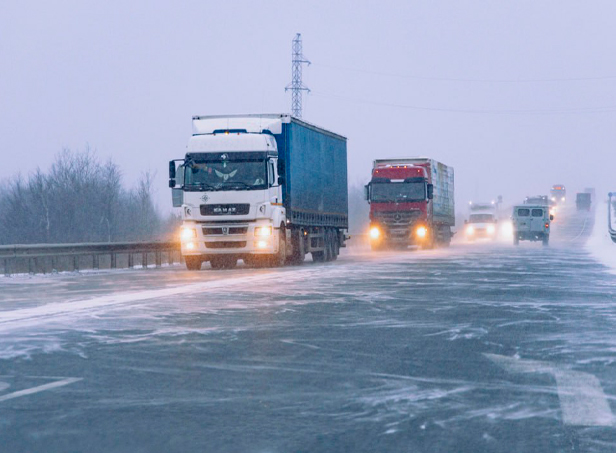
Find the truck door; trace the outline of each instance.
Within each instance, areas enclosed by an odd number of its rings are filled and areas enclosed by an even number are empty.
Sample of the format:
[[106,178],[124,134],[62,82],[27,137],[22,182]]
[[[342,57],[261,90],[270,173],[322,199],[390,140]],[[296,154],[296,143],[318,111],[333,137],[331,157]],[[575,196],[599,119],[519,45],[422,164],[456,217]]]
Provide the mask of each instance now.
[[516,225],[517,231],[524,232],[531,231],[531,224],[530,209],[526,208],[518,208],[516,218]]
[[268,172],[269,201],[273,203],[282,203],[280,188],[278,183],[276,171],[276,165],[274,160],[270,159],[267,165],[268,169],[267,174]]
[[545,214],[544,209],[538,208],[533,208],[531,211],[531,219],[530,217],[531,225],[531,231],[536,232],[544,232],[544,221],[545,223],[544,214]]

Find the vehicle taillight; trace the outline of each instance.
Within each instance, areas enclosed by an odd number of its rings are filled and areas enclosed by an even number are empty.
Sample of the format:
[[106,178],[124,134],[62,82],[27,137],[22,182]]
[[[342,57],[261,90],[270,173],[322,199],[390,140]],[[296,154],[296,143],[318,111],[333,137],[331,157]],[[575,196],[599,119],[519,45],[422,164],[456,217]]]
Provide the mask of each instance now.
[[545,223],[545,227],[546,229],[549,228],[549,223]]

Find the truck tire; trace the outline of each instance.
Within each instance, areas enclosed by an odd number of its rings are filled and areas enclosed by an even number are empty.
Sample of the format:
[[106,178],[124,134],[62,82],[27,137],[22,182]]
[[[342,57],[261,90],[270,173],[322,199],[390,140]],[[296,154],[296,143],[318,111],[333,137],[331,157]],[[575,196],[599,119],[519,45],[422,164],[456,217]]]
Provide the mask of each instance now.
[[200,270],[203,262],[203,259],[199,256],[185,256],[185,263],[188,270]]
[[542,241],[543,246],[548,246],[549,244],[549,235],[544,235]]
[[516,235],[514,235],[513,242],[514,245],[517,246],[519,245],[519,237]]
[[301,228],[292,232],[291,241],[292,250],[292,254],[288,257],[287,262],[294,264],[300,264],[304,261],[305,257],[305,251],[304,232]]
[[340,253],[340,248],[339,235],[337,230],[333,230],[332,236],[333,242],[333,253],[332,260],[337,260],[337,258]]
[[271,261],[271,265],[274,267],[280,267],[284,266],[286,259],[286,229],[282,224],[279,231],[278,253],[272,256]]
[[331,230],[326,230],[324,240],[325,244],[324,257],[324,261],[327,262],[332,261],[333,257],[333,242],[332,237]]

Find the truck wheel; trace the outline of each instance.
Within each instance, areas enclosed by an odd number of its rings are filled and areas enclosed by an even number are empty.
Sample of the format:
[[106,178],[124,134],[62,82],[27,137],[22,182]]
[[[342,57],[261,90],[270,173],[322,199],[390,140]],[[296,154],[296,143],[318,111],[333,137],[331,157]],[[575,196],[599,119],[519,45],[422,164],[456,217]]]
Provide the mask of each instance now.
[[333,258],[333,248],[331,231],[330,230],[326,230],[324,241],[325,243],[324,257],[324,261],[328,262],[332,260]]
[[339,236],[338,232],[335,229],[332,234],[333,243],[332,241],[333,246],[332,248],[333,252],[332,256],[332,260],[337,260],[337,258],[340,253],[340,249]]
[[186,256],[185,259],[185,263],[188,270],[200,270],[203,262],[202,258],[198,256]]
[[542,241],[543,246],[548,246],[549,244],[549,237],[548,235],[544,235]]
[[299,229],[300,230],[293,231],[292,236],[291,242],[292,248],[292,255],[288,258],[288,262],[294,264],[299,264],[303,262],[305,258],[304,234],[303,230]]
[[279,231],[279,238],[278,253],[273,256],[271,262],[272,262],[272,266],[276,267],[280,267],[284,265],[286,260],[286,239],[285,237],[286,233],[286,229],[282,225]]
[[519,244],[519,237],[516,235],[515,235],[513,240],[513,244],[516,246],[520,245]]

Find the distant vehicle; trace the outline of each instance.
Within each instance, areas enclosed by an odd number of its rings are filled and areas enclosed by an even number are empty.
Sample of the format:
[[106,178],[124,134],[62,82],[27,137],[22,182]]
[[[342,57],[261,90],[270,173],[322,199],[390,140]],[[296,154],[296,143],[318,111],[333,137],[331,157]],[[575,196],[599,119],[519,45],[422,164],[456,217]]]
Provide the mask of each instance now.
[[558,204],[564,204],[566,201],[566,190],[564,185],[554,185],[551,190],[550,193],[550,200]]
[[369,233],[372,249],[377,250],[393,246],[404,247],[415,244],[428,249],[438,245],[448,246],[453,235],[451,228],[455,224],[454,203],[454,169],[429,158],[374,160],[371,181],[365,188],[365,195],[370,204],[370,228]]
[[169,185],[173,190],[174,206],[182,208],[181,252],[190,271],[200,269],[203,262],[209,261],[213,269],[234,268],[239,258],[251,266],[280,266],[286,263],[300,263],[308,252],[318,262],[335,260],[344,244],[348,222],[347,153],[346,138],[285,114],[266,115],[193,116],[193,133],[189,140],[187,153],[177,169],[175,160],[169,163]]
[[465,221],[465,235],[467,239],[471,241],[478,238],[486,238],[493,239],[496,237],[498,220],[494,212],[485,212],[477,213],[478,212],[469,214],[469,219]]
[[541,241],[545,247],[549,244],[550,227],[550,223],[553,218],[548,212],[549,208],[543,204],[525,204],[523,205],[514,206],[512,218],[513,232],[513,241],[514,245],[518,245],[520,240],[537,241]]
[[578,211],[580,210],[584,210],[589,211],[591,207],[592,200],[592,196],[591,193],[577,193],[576,196],[576,207]]
[[526,197],[523,204],[535,204],[540,205],[549,206],[549,214],[554,217],[555,217],[557,209],[557,203],[551,199],[549,199],[547,195],[538,195],[536,196]]
[[548,206],[551,205],[547,195],[538,195],[536,196],[527,196],[524,201],[524,204],[536,204]]

